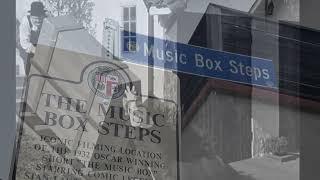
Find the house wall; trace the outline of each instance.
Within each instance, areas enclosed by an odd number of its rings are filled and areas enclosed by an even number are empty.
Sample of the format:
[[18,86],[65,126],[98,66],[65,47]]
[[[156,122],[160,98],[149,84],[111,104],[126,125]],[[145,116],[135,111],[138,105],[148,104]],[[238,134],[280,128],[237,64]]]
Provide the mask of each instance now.
[[[252,149],[252,156],[255,157],[263,155],[263,144],[265,140],[269,137],[279,137],[279,125],[280,121],[279,114],[280,113],[279,98],[280,97],[276,96],[273,103],[269,103],[258,101],[253,100],[251,103],[252,111],[252,130],[253,134]],[[252,37],[252,43],[251,50],[252,56],[257,57],[268,59],[272,60],[273,62],[276,74],[276,77],[279,77],[279,46],[277,34],[278,34],[278,24],[265,22],[260,20],[252,19],[252,29],[253,29],[251,33]],[[257,95],[258,88],[253,88],[251,93],[253,98],[260,95]],[[277,87],[279,87],[279,80],[278,82]],[[274,91],[279,92],[278,89]],[[268,35],[269,32],[272,35]]]
[[215,4],[226,7],[232,8],[240,11],[247,12],[249,11],[255,0],[241,0],[243,1],[235,0],[188,0],[187,3],[187,7],[185,10],[186,13],[182,14],[183,18],[179,19],[179,28],[184,31],[180,33],[180,29],[177,29],[177,26],[172,26],[172,28],[168,30],[167,34],[165,35],[172,39],[170,40],[176,41],[182,43],[188,43],[192,36],[203,15],[205,14],[210,3],[211,4]]
[[257,0],[254,6],[251,8],[250,13],[251,13],[255,16],[259,17],[263,17],[277,21],[286,21],[299,23],[300,19],[300,0],[273,0],[274,7],[272,15],[267,15],[266,17],[265,10],[265,0]]
[[320,1],[316,0],[311,0],[305,1],[301,0],[301,9],[300,7],[301,16],[300,14],[301,20],[301,25],[311,28],[316,28],[314,29],[320,30],[320,25],[318,17],[319,17],[319,11]]
[[320,145],[318,139],[320,136],[320,113],[318,112],[312,112],[308,113],[301,113],[300,117],[301,121],[301,143],[300,148],[301,146],[300,153],[301,158],[300,161],[300,177],[302,180],[313,179],[316,177],[319,177],[319,169],[317,165],[320,161],[320,157],[319,155],[320,149]]
[[[318,166],[314,164],[319,164],[320,162],[319,154],[320,150],[320,144],[318,140],[320,136],[320,128],[319,113],[315,113],[307,115],[303,114],[301,116],[301,159],[300,168],[301,174],[300,179],[304,180],[305,179],[315,179],[316,177],[320,177],[320,172]],[[319,13],[320,1],[316,0],[311,0],[305,1],[301,0],[301,6],[300,13],[301,22],[300,20],[301,25],[311,28],[316,28],[314,29],[320,30]],[[302,36],[302,37],[307,39],[311,38],[313,42],[319,42],[319,36],[309,35],[309,37],[307,34]]]
[[274,13],[271,18],[277,20],[281,20],[295,22],[299,22],[300,16],[300,0],[277,0],[279,1],[274,1],[275,4]]
[[[203,115],[205,114],[202,109],[207,107],[206,102],[200,107],[197,113],[183,132],[182,139],[187,136],[188,136],[190,129],[196,129],[197,123],[204,124],[210,119],[211,120],[217,117],[227,122],[237,119],[240,121],[245,119],[245,117],[238,113],[236,117],[229,114],[237,114],[232,110],[233,106],[245,108],[250,118],[250,123],[239,123],[237,127],[233,128],[232,124],[224,130],[231,132],[229,139],[229,142],[232,142],[232,133],[237,131],[241,134],[239,129],[246,129],[242,126],[250,127],[248,134],[252,132],[252,138],[243,138],[250,142],[251,154],[253,157],[260,156],[263,152],[262,146],[265,139],[271,136],[284,136],[288,138],[289,143],[289,147],[288,151],[293,152],[299,151],[300,137],[299,139],[300,121],[300,110],[296,107],[290,107],[282,103],[286,99],[282,99],[277,96],[273,98],[272,103],[265,101],[257,100],[262,95],[258,93],[259,89],[255,88],[251,88],[251,96],[242,102],[238,101],[238,103],[230,104],[223,106],[230,98],[236,99],[240,96],[227,94],[224,98],[217,100],[220,106],[210,106],[211,109],[206,109],[207,116]],[[252,18],[251,26],[246,27],[249,29],[252,28],[251,32],[251,42],[248,38],[244,44],[248,44],[250,56],[258,57],[272,60],[274,63],[276,73],[279,78],[279,68],[282,68],[289,64],[279,64],[280,60],[282,62],[291,63],[279,58],[285,58],[293,60],[293,57],[284,55],[284,54],[289,53],[293,56],[299,57],[299,52],[294,48],[284,51],[280,48],[278,36],[279,32],[279,24],[259,19]],[[204,28],[209,28],[208,33],[216,33],[202,40],[210,42],[206,42],[208,46],[218,49],[223,49],[223,40],[221,32],[220,30],[214,31],[210,30],[219,28],[219,23],[214,27],[210,24],[211,20],[210,18],[207,27],[201,27]],[[221,12],[214,7],[208,7],[208,14],[212,13],[219,15]],[[285,18],[285,14],[289,17],[291,17],[289,13],[287,14],[285,13],[278,13],[279,18]],[[212,128],[211,130],[204,130],[207,131],[220,131],[217,129]],[[226,112],[219,117],[219,111]],[[281,86],[284,87],[290,84],[282,83]],[[278,89],[273,91],[275,94],[279,93]],[[232,150],[237,151],[236,144]],[[206,101],[212,101],[209,96]],[[233,141],[239,146],[239,141]],[[224,111],[226,109],[230,110],[229,113]],[[198,131],[204,131],[202,128],[198,129]],[[211,117],[210,112],[215,112]],[[277,10],[282,11],[283,9],[278,8]],[[216,99],[220,99],[218,97],[223,95],[218,95]],[[226,29],[222,29],[225,34]],[[296,79],[298,83],[300,79]],[[213,39],[217,40],[219,41],[213,41]],[[200,116],[199,113],[204,114]],[[228,141],[224,142],[228,144]],[[290,62],[294,63],[295,61]]]
[[255,106],[252,107],[252,116],[253,130],[253,134],[252,151],[253,157],[260,156],[263,154],[263,141],[267,138],[273,136],[283,136],[287,138],[288,142],[288,152],[299,152],[300,142],[300,121],[302,114],[309,115],[309,113],[305,112],[301,112],[297,107],[281,106],[276,105],[272,103],[268,103],[260,101],[254,100],[252,102]]
[[[206,153],[213,155],[216,155],[223,159],[223,161],[227,163],[249,158],[251,157],[251,111],[250,104],[251,102],[249,98],[239,96],[235,94],[227,93],[226,92],[213,90],[199,108],[187,126],[183,129],[182,138],[182,161],[189,161],[193,158],[197,158],[196,154],[201,152],[202,143],[207,141],[213,149]],[[195,144],[200,144],[200,146],[195,146]],[[198,134],[192,136],[193,133]],[[205,154],[201,155],[205,157]]]
[[[286,36],[288,35],[283,33],[292,33],[293,31],[283,32],[277,21],[299,22],[299,9],[300,5],[299,0],[284,1],[274,1],[274,9],[272,15],[265,16],[265,2],[261,1],[257,8],[252,13],[256,16],[265,17],[269,20],[275,21],[273,22],[264,21],[261,19],[253,19],[252,27],[256,30],[252,30],[252,56],[270,59],[274,62],[275,69],[278,77],[282,76],[278,73],[285,71],[286,67],[291,66],[296,67],[296,63],[299,58],[299,50],[291,47],[294,43],[290,42],[286,45],[283,39],[279,40],[279,36]],[[294,152],[299,151],[300,133],[300,110],[296,107],[287,107],[281,103],[286,100],[276,96],[272,104],[258,101],[252,101],[252,113],[254,125],[253,128],[254,135],[253,152],[253,156],[259,156],[261,152],[262,141],[269,136],[284,136],[288,138],[289,147],[289,151]],[[284,88],[292,85],[286,82],[282,82],[278,81],[278,87]],[[252,88],[252,93],[253,99],[256,95],[256,89]],[[299,66],[297,66],[296,73],[299,74]],[[294,81],[299,82],[299,77]],[[281,42],[283,46],[279,46]],[[295,92],[299,92],[297,88]],[[275,91],[279,93],[279,89]]]

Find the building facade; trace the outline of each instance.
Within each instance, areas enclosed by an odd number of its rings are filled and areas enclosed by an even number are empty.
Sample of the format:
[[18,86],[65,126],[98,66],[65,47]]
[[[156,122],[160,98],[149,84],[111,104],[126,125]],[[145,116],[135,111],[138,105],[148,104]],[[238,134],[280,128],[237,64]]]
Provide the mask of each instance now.
[[[263,155],[262,142],[269,137],[277,137],[284,136],[288,138],[290,151],[299,153],[300,124],[299,120],[300,112],[295,109],[299,103],[298,100],[292,100],[295,94],[299,94],[299,87],[289,82],[299,83],[301,79],[293,74],[299,71],[299,67],[294,66],[298,60],[294,58],[300,55],[295,46],[287,39],[294,38],[297,33],[295,26],[299,21],[299,13],[295,10],[299,9],[299,1],[291,1],[289,6],[286,1],[247,1],[243,3],[227,1],[181,1],[180,9],[166,4],[161,8],[153,7],[148,11],[143,1],[126,1],[122,0],[113,8],[117,9],[118,14],[106,14],[106,17],[112,17],[119,26],[120,30],[132,32],[122,37],[118,31],[110,33],[108,28],[104,25],[103,38],[103,43],[107,49],[112,46],[114,55],[121,57],[116,49],[124,50],[125,41],[137,41],[135,34],[150,35],[150,24],[147,24],[149,18],[154,18],[152,36],[162,39],[244,55],[270,59],[274,62],[277,74],[281,79],[291,78],[291,81],[279,80],[279,89],[271,93],[258,88],[238,85],[213,79],[178,73],[179,84],[173,83],[168,86],[154,82],[155,90],[163,89],[154,94],[164,96],[174,87],[177,94],[177,99],[181,104],[183,130],[182,135],[182,144],[192,129],[198,132],[199,137],[213,137],[216,151],[226,162],[232,162]],[[162,72],[160,77],[167,82],[172,81]],[[111,34],[116,36],[113,40],[107,39]],[[287,63],[292,64],[292,69],[288,70]],[[161,82],[156,80],[160,75],[154,75],[155,82]],[[295,101],[292,106],[290,105],[290,101]],[[182,89],[191,89],[186,92]],[[200,104],[194,104],[199,100]],[[105,24],[110,20],[106,19]],[[191,145],[188,138],[187,142]]]

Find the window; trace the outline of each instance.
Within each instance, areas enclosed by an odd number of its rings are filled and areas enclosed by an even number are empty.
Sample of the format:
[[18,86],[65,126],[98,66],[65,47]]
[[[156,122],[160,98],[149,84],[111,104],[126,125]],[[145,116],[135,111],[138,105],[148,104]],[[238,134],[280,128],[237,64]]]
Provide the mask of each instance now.
[[123,26],[124,30],[123,35],[123,50],[128,52],[132,52],[136,51],[136,7],[134,6],[130,7],[123,7]]

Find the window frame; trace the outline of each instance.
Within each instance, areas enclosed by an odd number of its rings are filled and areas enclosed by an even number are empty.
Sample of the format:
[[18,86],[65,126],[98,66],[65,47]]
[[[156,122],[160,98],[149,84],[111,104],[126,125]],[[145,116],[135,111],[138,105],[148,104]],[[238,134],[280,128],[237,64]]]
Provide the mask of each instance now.
[[[128,41],[131,42],[135,42],[136,45],[137,39],[137,34],[136,36],[137,26],[137,6],[135,5],[125,5],[121,7],[122,9],[121,19],[122,19],[123,34],[122,39],[122,44],[121,49],[122,47],[123,52],[136,52],[136,46],[130,46],[135,49],[126,48],[123,46],[127,43],[124,43]],[[132,8],[134,8],[135,11],[134,18],[131,17]],[[126,8],[128,12],[128,17],[125,21],[125,13],[124,15]],[[126,25],[126,23],[128,24],[128,29],[126,33],[125,23]],[[132,29],[134,29],[135,30],[133,32]],[[127,41],[125,40],[126,38],[127,40]],[[134,28],[133,27],[134,25]]]

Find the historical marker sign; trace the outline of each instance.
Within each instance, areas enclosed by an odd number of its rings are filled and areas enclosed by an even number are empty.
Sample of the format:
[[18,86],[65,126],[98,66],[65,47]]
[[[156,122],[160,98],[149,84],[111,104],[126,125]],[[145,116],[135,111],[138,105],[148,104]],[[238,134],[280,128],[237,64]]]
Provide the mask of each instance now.
[[[21,113],[22,117],[21,135],[19,141],[19,152],[16,159],[15,174],[16,179],[26,180],[31,179],[58,179],[95,179],[122,180],[145,179],[178,179],[178,161],[179,133],[177,119],[177,105],[172,101],[146,96],[142,99],[140,80],[130,71],[129,67],[118,61],[102,59],[91,55],[43,45],[35,57],[28,80],[26,96],[26,106]],[[82,29],[77,29],[76,32],[57,32],[62,39],[69,43],[75,40],[73,36],[85,38],[86,32]],[[62,42],[57,42],[58,46],[63,47]],[[54,53],[50,56],[45,56],[49,52]],[[78,43],[74,42],[74,49]],[[89,40],[86,44],[92,44]],[[49,60],[43,57],[51,57]]]

